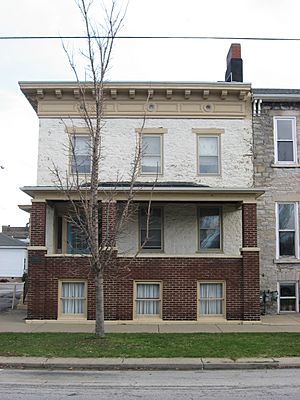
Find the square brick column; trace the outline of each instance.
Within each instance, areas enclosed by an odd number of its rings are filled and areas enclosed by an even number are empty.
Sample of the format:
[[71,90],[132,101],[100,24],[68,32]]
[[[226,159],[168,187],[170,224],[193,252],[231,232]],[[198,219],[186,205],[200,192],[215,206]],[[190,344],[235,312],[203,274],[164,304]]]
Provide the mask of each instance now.
[[116,227],[117,209],[117,205],[116,201],[109,201],[107,202],[102,202],[102,240],[104,243],[105,241],[107,246],[112,247],[110,246],[115,246]]
[[39,202],[33,200],[32,205],[30,219],[30,246],[45,246],[46,230],[46,202],[44,201]]
[[260,320],[260,293],[259,270],[259,250],[257,247],[257,228],[256,203],[244,203],[242,207],[242,218],[243,226],[242,230],[243,242],[243,247],[241,250],[241,254],[243,258],[243,280],[242,284],[243,288],[243,319],[251,321]]

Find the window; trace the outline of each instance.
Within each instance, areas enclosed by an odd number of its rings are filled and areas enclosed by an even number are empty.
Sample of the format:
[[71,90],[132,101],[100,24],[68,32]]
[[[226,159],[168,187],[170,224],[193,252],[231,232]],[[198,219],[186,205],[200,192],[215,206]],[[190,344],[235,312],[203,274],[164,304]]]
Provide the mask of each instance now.
[[162,135],[143,134],[141,140],[141,150],[142,154],[141,157],[141,174],[162,174]]
[[67,223],[67,254],[85,254],[89,253],[89,249],[86,237],[85,236],[83,231],[81,231],[79,227],[71,223]]
[[66,282],[61,280],[59,289],[60,295],[60,305],[59,314],[61,318],[67,318],[82,317],[82,318],[86,317],[86,297],[87,299],[86,290],[86,283],[84,282],[72,281]]
[[221,316],[225,314],[224,284],[221,282],[199,282],[199,316]]
[[160,317],[161,313],[161,284],[156,282],[147,283],[145,282],[139,282],[141,283],[135,282],[135,313],[136,317]]
[[221,211],[219,207],[202,207],[198,209],[199,227],[199,247],[200,251],[217,250],[221,250]]
[[276,222],[277,230],[276,234],[277,238],[277,258],[281,257],[288,256],[298,257],[298,246],[299,248],[298,239],[298,210],[297,203],[276,203]]
[[297,162],[296,145],[296,122],[295,118],[289,117],[291,118],[274,117],[274,131],[275,153],[275,163],[286,164],[295,163]]
[[[162,245],[162,234],[163,216],[163,212],[162,207],[151,207],[149,219],[148,218],[148,207],[140,207],[140,246],[144,249],[157,250],[161,250],[163,246]],[[147,237],[147,227],[148,229],[148,240]],[[146,225],[149,221],[148,226]]]
[[298,289],[298,283],[294,282],[279,282],[278,285],[278,294],[279,292],[278,301],[278,312],[299,312]]
[[199,174],[220,174],[220,164],[219,149],[220,143],[219,145],[220,137],[218,136],[210,136],[198,135],[198,158],[199,156],[198,165],[198,170]]
[[73,135],[71,141],[72,139],[71,146],[71,172],[81,174],[87,174],[91,172],[91,137],[88,135]]

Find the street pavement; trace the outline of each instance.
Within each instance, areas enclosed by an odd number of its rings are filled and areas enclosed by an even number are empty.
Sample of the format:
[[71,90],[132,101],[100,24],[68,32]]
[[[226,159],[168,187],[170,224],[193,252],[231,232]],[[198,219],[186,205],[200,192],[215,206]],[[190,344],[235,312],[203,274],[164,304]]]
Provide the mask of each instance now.
[[[229,359],[207,358],[102,358],[50,358],[28,357],[0,357],[0,368],[54,369],[91,370],[179,370],[258,369],[273,369],[300,368],[300,357],[278,358]],[[192,333],[198,332],[213,333],[240,332],[300,332],[300,314],[290,314],[288,315],[262,316],[261,322],[252,323],[211,321],[210,323],[188,322],[169,322],[136,324],[131,321],[106,322],[106,333],[117,332],[123,333],[130,332],[140,332],[163,333],[177,332]],[[0,313],[0,332],[94,332],[94,321],[76,322],[44,321],[26,321],[26,309],[16,309]]]

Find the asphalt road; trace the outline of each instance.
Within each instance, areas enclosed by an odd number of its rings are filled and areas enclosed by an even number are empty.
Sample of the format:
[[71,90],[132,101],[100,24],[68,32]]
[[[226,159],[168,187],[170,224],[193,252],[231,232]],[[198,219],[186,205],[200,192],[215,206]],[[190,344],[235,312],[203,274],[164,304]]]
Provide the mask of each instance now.
[[300,369],[287,369],[285,370],[197,371],[96,371],[54,371],[32,370],[0,370],[0,400],[36,400],[40,399],[55,400],[63,400],[73,398],[79,400],[121,400],[135,399],[150,400],[194,400],[198,399],[213,400],[232,400],[243,399],[252,400],[257,399],[270,400],[279,399],[300,400]]

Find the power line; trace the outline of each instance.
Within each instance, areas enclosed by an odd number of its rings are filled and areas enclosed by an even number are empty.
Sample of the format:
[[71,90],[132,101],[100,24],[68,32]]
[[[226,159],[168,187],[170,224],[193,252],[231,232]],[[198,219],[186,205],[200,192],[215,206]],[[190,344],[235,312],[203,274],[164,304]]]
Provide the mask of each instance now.
[[[259,41],[300,41],[300,38],[286,38],[278,37],[274,38],[270,37],[247,37],[213,36],[114,36],[116,37],[108,36],[91,36],[91,39],[113,39],[117,40],[121,39],[130,40],[146,40],[151,39],[155,40],[162,39],[167,40],[171,39],[176,40],[180,39],[189,40],[232,40]],[[66,39],[70,40],[79,39],[87,39],[87,36],[0,36],[0,40],[58,40]]]

